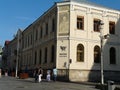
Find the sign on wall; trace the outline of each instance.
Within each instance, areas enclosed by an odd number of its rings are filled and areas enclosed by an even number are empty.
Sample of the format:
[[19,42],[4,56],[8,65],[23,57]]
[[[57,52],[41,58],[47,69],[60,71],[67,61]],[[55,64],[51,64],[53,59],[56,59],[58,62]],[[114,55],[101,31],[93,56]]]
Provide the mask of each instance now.
[[59,57],[67,57],[66,48],[68,47],[64,46],[60,46],[60,51],[62,52],[59,53]]
[[60,7],[59,11],[60,9],[59,14],[59,35],[68,35],[69,33],[69,29],[70,25],[69,27],[70,19],[69,21],[70,16],[69,18],[69,11],[68,13],[69,9],[69,6],[64,6]]

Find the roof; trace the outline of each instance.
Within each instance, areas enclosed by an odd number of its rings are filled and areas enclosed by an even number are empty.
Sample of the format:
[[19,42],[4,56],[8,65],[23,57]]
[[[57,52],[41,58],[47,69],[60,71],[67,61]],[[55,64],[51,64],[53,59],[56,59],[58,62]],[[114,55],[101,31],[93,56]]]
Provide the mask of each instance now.
[[[59,1],[54,3],[54,5],[50,8],[37,19],[31,24],[24,29],[23,32],[29,28],[31,27],[29,26],[31,26],[39,20],[47,13],[52,9],[57,6],[55,5],[58,3],[70,2],[74,2],[78,3],[92,6],[97,7],[99,7],[109,9],[114,10],[116,9],[109,8],[105,6],[98,4],[92,2],[87,0],[62,0],[64,1]],[[120,11],[120,10],[116,10],[119,11]]]
[[[82,4],[84,4],[96,7],[104,8],[113,10],[117,10],[115,9],[113,9],[99,4],[86,0],[66,0],[62,2],[74,2]],[[118,10],[116,11],[120,11],[120,10]]]
[[9,44],[11,42],[8,40],[5,41],[5,46]]

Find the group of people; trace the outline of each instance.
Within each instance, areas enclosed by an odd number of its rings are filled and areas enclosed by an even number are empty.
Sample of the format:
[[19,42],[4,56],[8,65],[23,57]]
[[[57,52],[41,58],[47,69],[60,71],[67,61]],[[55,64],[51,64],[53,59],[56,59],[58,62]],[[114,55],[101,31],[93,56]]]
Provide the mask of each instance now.
[[41,82],[41,78],[43,74],[43,71],[40,67],[38,70],[37,68],[34,72],[35,82]]
[[8,70],[6,69],[7,70],[2,70],[0,67],[0,77],[3,75],[8,76]]
[[[35,69],[34,74],[35,82],[41,82],[43,80],[41,79],[43,75],[43,71],[41,67],[39,69]],[[51,70],[47,70],[46,80],[49,81],[51,81]],[[52,72],[53,76],[53,80],[56,81],[57,75],[57,69],[55,68],[53,68],[53,74]]]

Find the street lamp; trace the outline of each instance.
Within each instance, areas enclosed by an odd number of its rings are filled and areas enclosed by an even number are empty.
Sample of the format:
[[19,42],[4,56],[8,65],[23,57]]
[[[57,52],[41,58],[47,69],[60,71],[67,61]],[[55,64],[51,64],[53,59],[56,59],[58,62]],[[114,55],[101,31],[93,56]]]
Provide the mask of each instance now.
[[20,29],[17,31],[17,50],[16,63],[16,70],[15,77],[18,77],[18,65],[19,53],[19,45],[20,33],[21,32]]
[[69,78],[70,66],[71,62],[72,64],[72,59],[69,59],[68,63],[66,62],[64,63],[64,67],[66,67],[66,76],[69,82]]
[[102,31],[103,27],[102,26],[104,25],[103,21],[100,20],[99,22],[100,34],[100,39],[101,53],[101,62],[100,66],[101,72],[101,84],[104,85],[104,66],[103,63],[104,65],[103,58],[103,40],[108,38],[109,36],[109,34],[105,35],[103,35]]

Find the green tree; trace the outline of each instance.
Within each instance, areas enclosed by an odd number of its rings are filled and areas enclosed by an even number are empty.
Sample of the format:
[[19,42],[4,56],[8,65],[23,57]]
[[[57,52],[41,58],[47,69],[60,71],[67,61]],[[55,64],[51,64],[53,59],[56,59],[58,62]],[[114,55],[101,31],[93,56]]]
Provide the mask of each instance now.
[[0,52],[0,56],[1,55],[4,53]]

